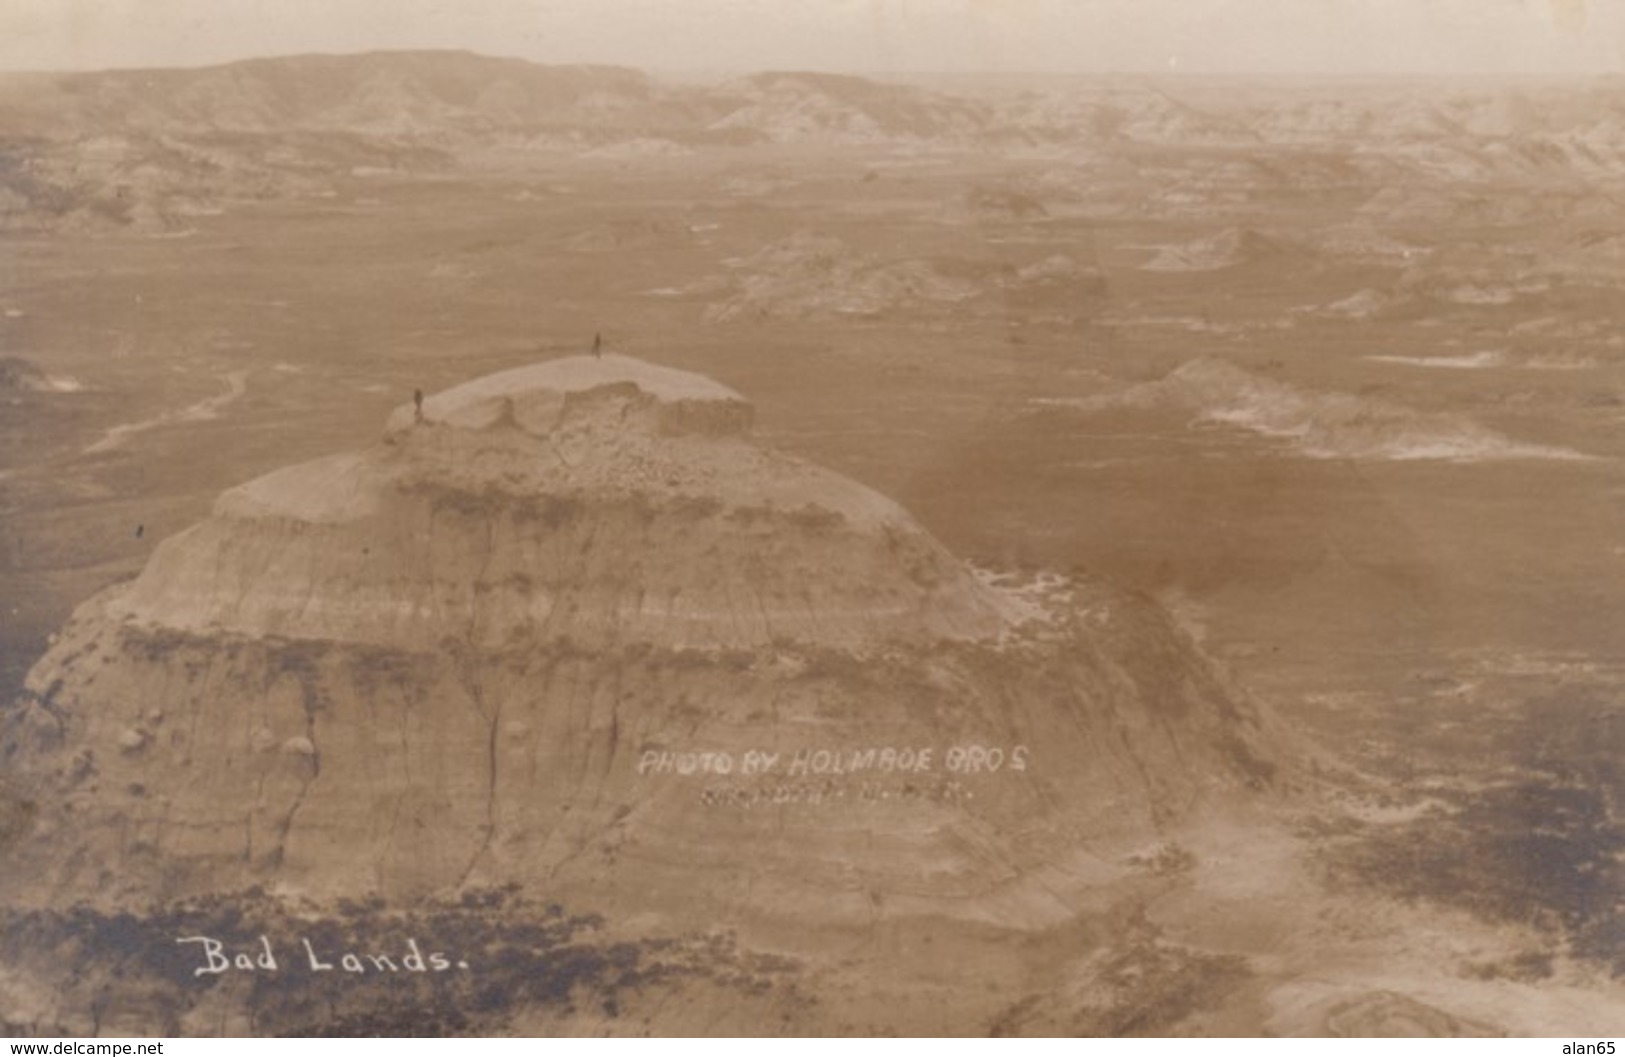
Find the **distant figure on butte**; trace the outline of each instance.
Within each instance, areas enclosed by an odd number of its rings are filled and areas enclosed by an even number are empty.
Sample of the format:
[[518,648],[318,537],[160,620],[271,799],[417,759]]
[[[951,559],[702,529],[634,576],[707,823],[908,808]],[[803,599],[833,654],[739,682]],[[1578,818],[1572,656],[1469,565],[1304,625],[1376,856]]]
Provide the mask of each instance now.
[[592,348],[592,353],[595,358],[602,358],[602,348],[601,333],[595,333]]
[[424,395],[421,388],[416,388],[413,397],[415,408],[415,423],[421,423],[424,421],[423,411]]

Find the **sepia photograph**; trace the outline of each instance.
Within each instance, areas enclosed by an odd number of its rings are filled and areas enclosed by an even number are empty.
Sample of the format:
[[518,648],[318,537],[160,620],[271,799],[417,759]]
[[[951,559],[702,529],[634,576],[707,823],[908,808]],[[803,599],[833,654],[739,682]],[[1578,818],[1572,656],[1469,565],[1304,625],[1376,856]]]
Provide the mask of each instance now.
[[15,1038],[530,1037],[1604,1037],[1625,1030],[1625,2],[1617,0],[39,0],[35,0],[0,0],[0,1034]]

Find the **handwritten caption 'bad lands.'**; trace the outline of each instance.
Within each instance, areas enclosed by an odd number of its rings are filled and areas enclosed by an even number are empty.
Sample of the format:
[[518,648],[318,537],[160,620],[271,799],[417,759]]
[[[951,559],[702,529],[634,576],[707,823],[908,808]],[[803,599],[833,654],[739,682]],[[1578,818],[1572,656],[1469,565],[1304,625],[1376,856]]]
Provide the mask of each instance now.
[[946,747],[872,747],[845,749],[806,748],[789,751],[746,750],[741,752],[718,750],[696,751],[644,750],[636,766],[638,776],[676,775],[680,776],[797,777],[878,774],[918,774],[936,772],[964,775],[1028,770],[1031,753],[1025,744],[1007,747],[971,744]]

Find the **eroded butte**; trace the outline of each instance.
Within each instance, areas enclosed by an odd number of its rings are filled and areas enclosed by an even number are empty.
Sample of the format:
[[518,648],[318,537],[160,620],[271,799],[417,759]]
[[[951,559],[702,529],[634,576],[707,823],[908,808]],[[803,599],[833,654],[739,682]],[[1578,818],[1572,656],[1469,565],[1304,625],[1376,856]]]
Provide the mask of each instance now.
[[750,403],[709,379],[614,355],[560,359],[481,378],[395,410],[378,444],[278,471],[223,494],[208,519],[161,544],[141,576],[85,602],[34,670],[5,734],[12,776],[43,795],[8,886],[25,902],[124,905],[256,887],[288,898],[418,900],[503,884],[605,912],[684,922],[723,912],[744,921],[850,924],[917,912],[1033,927],[1070,918],[1080,849],[1142,842],[1193,806],[1268,785],[1274,770],[1261,717],[1227,688],[1157,607],[1081,577],[991,575],[955,559],[894,502],[846,478],[752,443]]

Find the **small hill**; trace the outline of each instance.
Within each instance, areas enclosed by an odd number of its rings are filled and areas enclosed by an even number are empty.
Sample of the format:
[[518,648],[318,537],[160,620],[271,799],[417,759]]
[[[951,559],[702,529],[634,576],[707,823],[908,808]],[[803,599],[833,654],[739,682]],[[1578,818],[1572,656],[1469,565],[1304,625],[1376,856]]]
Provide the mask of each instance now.
[[0,392],[52,392],[57,393],[78,391],[81,387],[77,380],[67,377],[50,375],[26,358],[15,356],[0,356]]
[[1431,460],[1473,462],[1512,459],[1582,459],[1588,456],[1571,450],[1515,441],[1462,415],[1419,411],[1397,403],[1346,393],[1308,391],[1278,379],[1261,376],[1219,358],[1202,358],[1183,365],[1159,380],[1134,386],[1121,393],[1079,402],[1089,411],[1116,408],[1175,409],[1192,415],[1194,421],[1230,426],[1278,440],[1295,453],[1309,458],[1396,461]]
[[39,367],[25,358],[13,356],[0,357],[0,391],[9,390],[39,390],[47,387],[47,377]]
[[974,101],[941,95],[911,86],[888,84],[857,77],[824,73],[771,72],[759,74],[722,86],[718,98],[733,98],[732,109],[709,126],[715,131],[746,131],[772,142],[862,143],[958,140],[969,141],[982,132],[990,120],[987,106]]
[[1252,265],[1278,263],[1295,256],[1307,256],[1307,252],[1264,235],[1250,228],[1228,228],[1212,236],[1196,239],[1186,243],[1162,247],[1154,257],[1142,266],[1144,270],[1156,272],[1200,272],[1219,271]]

